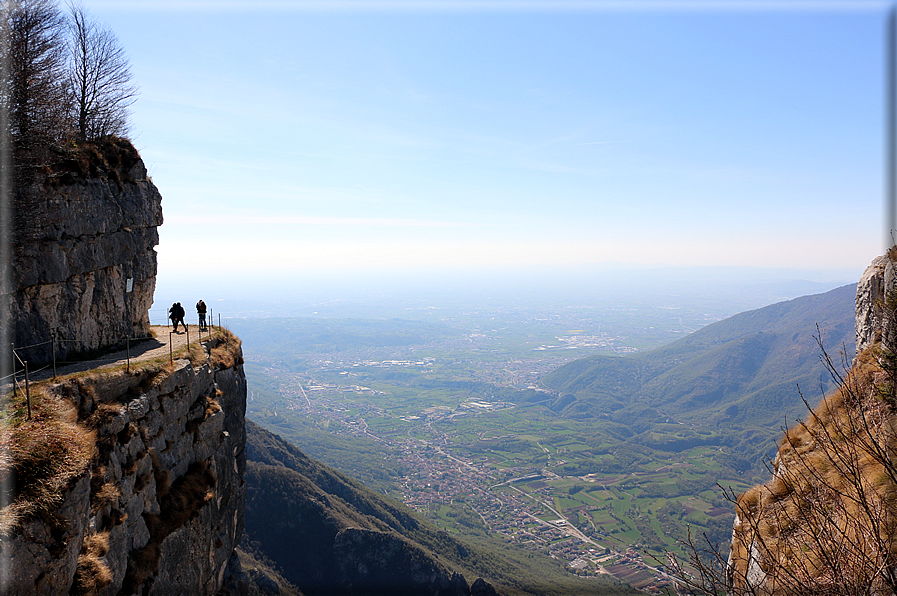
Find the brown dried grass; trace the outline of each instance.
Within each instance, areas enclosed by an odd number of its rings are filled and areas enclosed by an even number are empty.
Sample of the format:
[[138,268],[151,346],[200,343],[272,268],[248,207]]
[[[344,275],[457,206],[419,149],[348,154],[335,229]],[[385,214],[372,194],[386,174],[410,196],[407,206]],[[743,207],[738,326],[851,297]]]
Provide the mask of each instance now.
[[12,531],[18,522],[36,516],[47,516],[54,512],[70,480],[82,474],[87,470],[95,450],[96,432],[78,423],[77,413],[71,403],[52,394],[44,388],[34,387],[32,393],[32,416],[28,420],[26,406],[22,397],[7,401],[0,410],[0,484],[11,487],[11,501],[0,514],[0,533]]
[[241,346],[241,342],[230,330],[222,329],[217,336],[213,338],[209,351],[209,359],[213,367],[221,369],[230,368],[243,363]]
[[112,483],[105,483],[91,498],[91,509],[92,513],[96,513],[99,509],[116,501],[121,494],[120,488],[116,485]]
[[86,537],[82,545],[81,553],[78,559],[72,592],[82,596],[92,596],[113,582],[113,575],[103,559],[109,551],[109,530]]
[[891,553],[897,553],[897,479],[894,468],[888,468],[888,454],[897,454],[897,434],[894,430],[895,412],[881,390],[881,356],[874,350],[868,350],[859,356],[838,390],[826,397],[811,413],[806,422],[788,429],[780,445],[772,480],[743,493],[737,500],[738,518],[732,544],[732,568],[736,577],[747,577],[751,545],[760,551],[760,566],[767,574],[769,594],[791,594],[799,586],[814,586],[815,593],[837,593],[841,586],[884,581],[869,570],[889,564]]

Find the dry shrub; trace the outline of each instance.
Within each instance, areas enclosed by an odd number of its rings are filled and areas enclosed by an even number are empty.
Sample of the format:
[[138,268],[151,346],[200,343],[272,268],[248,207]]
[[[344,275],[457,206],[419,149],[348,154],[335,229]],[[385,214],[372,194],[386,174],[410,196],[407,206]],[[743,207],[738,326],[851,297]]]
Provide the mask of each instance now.
[[243,363],[241,347],[241,342],[233,333],[223,328],[219,333],[212,341],[210,345],[210,354],[209,359],[213,367],[218,368],[230,368]]
[[[897,586],[897,466],[897,443],[892,422],[895,415],[875,379],[880,377],[882,359],[871,350],[860,355],[851,371],[839,379],[839,388],[812,410],[807,421],[788,430],[781,444],[770,482],[752,489],[738,500],[738,522],[733,539],[730,573],[733,594],[860,594],[891,593]],[[756,579],[749,580],[752,562],[763,571],[764,579],[758,584]]]
[[74,581],[75,593],[83,596],[94,595],[113,581],[113,575],[103,559],[109,550],[109,531],[88,536],[84,541],[78,560]]
[[769,481],[738,496],[726,493],[736,506],[736,519],[728,561],[714,545],[689,537],[684,546],[689,555],[687,564],[698,573],[687,572],[675,556],[667,554],[672,572],[677,579],[677,592],[684,594],[778,595],[875,596],[897,593],[897,376],[897,356],[876,345],[857,356],[851,369],[843,376],[823,348],[821,356],[838,389],[826,396],[816,408],[809,411],[808,419],[787,430],[780,444]]
[[96,432],[78,424],[76,411],[70,403],[44,390],[34,390],[32,394],[32,416],[27,420],[27,410],[22,397],[9,400],[0,412],[0,485],[12,487],[12,493],[6,495],[7,509],[0,517],[0,532],[5,533],[13,529],[18,519],[49,515],[55,510],[69,481],[85,472],[94,453]]

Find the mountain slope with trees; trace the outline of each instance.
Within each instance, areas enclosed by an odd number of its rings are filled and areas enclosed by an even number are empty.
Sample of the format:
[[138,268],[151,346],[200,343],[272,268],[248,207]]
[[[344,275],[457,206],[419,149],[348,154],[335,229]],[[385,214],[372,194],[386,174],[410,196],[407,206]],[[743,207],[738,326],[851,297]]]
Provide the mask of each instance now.
[[734,437],[732,446],[738,444],[738,434],[755,429],[772,435],[788,420],[795,420],[806,412],[800,391],[813,403],[832,387],[831,380],[820,360],[819,337],[832,354],[842,349],[846,358],[852,358],[854,350],[854,302],[857,285],[849,285],[821,294],[803,297],[739,314],[707,326],[686,337],[661,348],[627,357],[595,356],[578,360],[561,367],[543,377],[542,384],[560,394],[551,407],[558,413],[580,419],[602,418],[626,425],[633,434],[632,442],[647,442],[650,431],[660,429],[670,430],[670,424],[724,429]]
[[[527,568],[498,549],[461,540],[439,529],[402,504],[374,492],[358,482],[304,455],[299,449],[247,419],[247,503],[244,548],[273,563],[279,572],[307,595],[326,594],[466,594],[467,582],[455,573],[463,574],[469,581],[482,576],[502,594],[565,594],[587,590],[595,594],[637,594],[632,589],[602,580],[586,580],[570,575],[559,563],[548,570]],[[547,559],[548,567],[556,562]]]

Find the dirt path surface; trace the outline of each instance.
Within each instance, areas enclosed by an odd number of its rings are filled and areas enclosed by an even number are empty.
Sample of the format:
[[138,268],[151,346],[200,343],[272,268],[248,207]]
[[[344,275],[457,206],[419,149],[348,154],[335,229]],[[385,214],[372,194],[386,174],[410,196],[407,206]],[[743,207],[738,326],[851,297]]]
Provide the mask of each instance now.
[[[57,364],[56,373],[59,376],[95,369],[109,368],[128,363],[129,355],[131,364],[138,362],[166,356],[187,345],[188,337],[191,343],[195,343],[200,337],[204,340],[208,338],[208,332],[200,333],[197,325],[189,325],[186,332],[182,326],[178,326],[178,331],[173,333],[170,326],[155,325],[150,327],[153,338],[130,344],[130,348],[104,354],[94,359],[66,364]],[[53,377],[53,369],[51,364],[29,375],[32,381],[44,380]],[[218,328],[210,327],[210,331],[214,332]]]

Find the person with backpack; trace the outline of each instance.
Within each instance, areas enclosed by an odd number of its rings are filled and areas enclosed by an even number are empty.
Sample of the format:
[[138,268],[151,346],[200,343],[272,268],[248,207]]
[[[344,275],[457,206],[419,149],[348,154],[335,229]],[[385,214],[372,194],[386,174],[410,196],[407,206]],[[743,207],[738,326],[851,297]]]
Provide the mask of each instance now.
[[200,331],[208,331],[207,327],[206,318],[207,308],[205,302],[201,299],[197,302],[196,306],[199,322],[199,327]]

